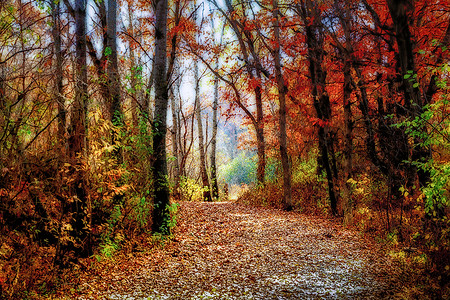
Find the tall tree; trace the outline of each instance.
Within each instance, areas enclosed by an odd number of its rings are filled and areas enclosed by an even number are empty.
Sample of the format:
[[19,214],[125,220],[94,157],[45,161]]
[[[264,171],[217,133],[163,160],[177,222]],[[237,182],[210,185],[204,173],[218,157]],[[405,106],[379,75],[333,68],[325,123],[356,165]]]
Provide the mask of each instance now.
[[[211,190],[212,198],[216,200],[219,198],[219,193],[217,175],[216,153],[217,137],[218,122],[217,118],[218,112],[218,104],[219,94],[218,96],[219,88],[219,79],[217,75],[214,75],[214,88],[213,105],[212,109],[213,109],[212,127],[211,148],[210,156],[211,172]],[[216,61],[216,70],[218,67],[219,61],[217,56]],[[223,37],[223,30],[222,35]]]
[[118,70],[118,62],[117,39],[117,0],[108,0],[107,25],[107,49],[109,49],[107,58],[108,62],[108,66],[107,70],[109,83],[108,87],[110,91],[109,94],[110,96],[109,111],[112,123],[116,125],[121,125],[123,117],[121,111],[120,78]]
[[[244,1],[239,3],[240,8],[236,8],[230,0],[225,0],[226,10],[222,9],[215,0],[210,0],[224,17],[233,30],[239,44],[239,50],[242,56],[246,73],[249,78],[249,89],[253,90],[255,97],[256,112],[252,113],[242,102],[240,97],[236,97],[235,102],[244,112],[250,119],[255,130],[257,142],[257,154],[258,158],[257,173],[257,182],[264,185],[265,181],[266,157],[266,145],[264,133],[264,121],[262,76],[270,77],[268,71],[263,67],[257,45],[258,45],[256,34],[251,28],[259,26],[255,16],[253,21],[247,15],[246,10],[251,10]],[[232,80],[227,82],[232,84]],[[251,24],[253,22],[256,24]]]
[[[369,84],[363,75],[362,68],[363,64],[361,59],[359,59],[355,56],[353,56],[352,62],[352,66],[356,76],[354,84],[359,91],[358,100],[359,103],[358,108],[361,112],[363,116],[364,126],[366,133],[365,143],[368,157],[372,162],[383,174],[387,175],[389,173],[388,163],[381,157],[377,151],[376,142],[376,134],[377,126],[374,124],[370,109],[370,99],[368,90]],[[381,49],[381,39],[383,28],[384,28],[377,13],[373,9],[366,0],[363,0],[364,7],[370,14],[375,25],[375,32],[374,41],[377,46],[376,48]],[[382,108],[382,98],[380,95],[377,99],[378,106]],[[382,78],[381,73],[377,73],[377,83],[380,84]],[[379,53],[377,61],[378,65],[382,64],[381,52]]]
[[175,81],[169,91],[170,103],[172,115],[172,127],[171,131],[172,137],[172,155],[174,159],[173,162],[173,179],[174,181],[173,194],[176,199],[178,199],[180,195],[179,186],[180,186],[181,170],[182,155],[181,154],[181,136],[180,116],[181,110],[178,100],[180,96],[181,83],[178,79],[180,75],[179,72],[179,66],[175,65],[173,69]]
[[[401,75],[401,88],[404,94],[405,100],[405,107],[409,116],[416,119],[423,111],[424,101],[423,101],[419,83],[406,76],[408,72],[417,73],[416,65],[414,57],[414,42],[410,30],[411,14],[414,10],[414,0],[386,0],[393,23],[398,50],[398,62],[400,66]],[[432,156],[429,147],[424,146],[424,138],[416,137],[414,143],[411,159],[414,161],[426,161]],[[418,170],[419,182],[423,186],[428,182],[430,175],[422,170]],[[415,176],[414,174],[418,171],[414,166],[410,170],[410,178],[412,182]],[[425,134],[427,133],[426,125],[415,129]]]
[[[363,77],[360,65],[355,61],[354,66],[359,81],[358,87],[361,91],[360,109],[362,110],[365,120],[366,129],[368,133],[367,143],[369,155],[372,161],[388,179],[390,183],[389,188],[394,199],[403,199],[399,189],[404,183],[404,173],[407,173],[407,186],[413,186],[416,175],[416,168],[406,163],[414,157],[418,158],[417,153],[424,152],[421,156],[426,159],[429,154],[425,147],[420,146],[417,140],[413,143],[418,145],[412,149],[405,128],[400,128],[392,125],[409,117],[415,118],[422,111],[421,95],[417,93],[421,87],[403,77],[409,72],[416,72],[414,58],[412,53],[413,43],[409,27],[411,21],[410,16],[412,12],[412,1],[387,1],[384,10],[375,10],[368,0],[364,0],[363,3],[365,8],[370,14],[375,25],[375,32],[373,36],[377,51],[377,68],[382,67],[385,60],[389,60],[391,64],[389,73],[384,76],[382,70],[377,74],[376,83],[387,86],[387,93],[376,95],[378,127],[373,128],[378,131],[379,156],[376,151],[376,137],[373,133],[369,115],[369,101],[367,93],[369,84]],[[383,23],[381,15],[391,16],[393,25]],[[422,132],[425,128],[416,129]],[[386,118],[387,114],[394,118]],[[383,51],[384,46],[389,51]],[[423,177],[419,171],[419,178]],[[382,36],[387,33],[387,37]]]
[[287,87],[284,80],[281,63],[281,59],[280,46],[281,42],[280,33],[279,11],[278,0],[272,0],[272,13],[274,36],[274,47],[271,51],[274,59],[275,77],[278,91],[279,109],[279,134],[280,154],[282,162],[283,174],[283,187],[284,205],[286,210],[292,210],[291,182],[291,170],[289,161],[287,139],[287,132],[286,99]]
[[174,84],[174,88],[171,89],[170,98],[171,102],[172,118],[172,132],[171,130],[172,136],[172,154],[174,158],[174,184],[173,193],[176,199],[179,197],[180,174],[180,152],[178,148],[180,136],[179,125],[179,111],[178,104],[176,98],[179,93],[180,86],[178,81]]
[[85,126],[87,109],[88,90],[87,81],[87,68],[86,45],[86,0],[76,0],[75,5],[75,23],[76,29],[75,33],[76,37],[75,47],[76,51],[75,68],[75,72],[76,76],[75,81],[75,97],[71,114],[71,123],[69,129],[69,151],[71,159],[76,159],[77,155],[82,154],[84,149],[86,134],[86,130]]
[[[351,38],[352,22],[351,16],[352,6],[350,0],[344,1],[334,1],[334,12],[339,21],[341,29],[337,35],[334,31],[337,28],[327,29],[332,38],[338,53],[338,57],[341,58],[343,78],[342,93],[342,99],[344,119],[343,136],[344,145],[342,166],[343,174],[342,182],[343,206],[344,217],[351,217],[351,212],[353,205],[349,180],[352,176],[353,160],[353,127],[352,104],[351,97],[354,85],[351,73],[352,63],[354,60],[354,51]],[[344,38],[338,38],[338,34]]]
[[69,153],[69,157],[74,168],[79,169],[75,174],[76,178],[73,185],[76,196],[76,200],[69,204],[69,210],[72,214],[73,218],[72,228],[75,235],[79,240],[78,242],[83,242],[87,236],[86,227],[86,209],[87,205],[86,192],[86,184],[82,164],[82,158],[86,143],[86,127],[88,91],[86,43],[86,0],[76,0],[75,5],[75,46],[76,51],[75,66],[75,97],[71,113],[71,123],[68,129],[69,137],[68,141]]
[[168,223],[170,217],[168,207],[170,205],[169,196],[169,188],[167,180],[168,173],[167,168],[166,145],[166,141],[168,97],[168,79],[166,67],[167,59],[167,15],[168,5],[167,0],[155,0],[155,54],[153,68],[155,91],[155,107],[153,121],[153,143],[154,159],[152,173],[153,173],[154,203],[152,221],[152,231],[156,233],[166,234],[170,233]]
[[[195,113],[197,121],[198,139],[200,166],[199,165],[201,179],[203,188],[203,200],[208,201],[212,201],[208,175],[206,168],[206,161],[205,140],[203,128],[202,115],[202,111],[200,97],[200,81],[201,79],[199,75],[199,63],[197,59],[194,62],[195,100],[194,106],[195,108]],[[194,22],[197,23],[197,8],[194,1],[194,10],[195,8],[194,17]],[[196,38],[198,41],[199,37],[199,33],[197,33]]]
[[[89,56],[94,66],[98,81],[99,89],[104,105],[106,111],[106,115],[111,115],[108,117],[112,120],[114,116],[110,114],[113,109],[113,98],[110,92],[117,92],[118,86],[111,87],[112,84],[110,75],[113,75],[114,65],[112,68],[108,68],[108,63],[112,65],[111,55],[114,55],[111,46],[116,47],[114,42],[116,29],[114,29],[115,24],[112,24],[108,30],[108,17],[114,18],[114,11],[116,8],[112,7],[108,15],[107,2],[106,0],[104,1],[94,1],[94,5],[97,10],[98,21],[93,24],[98,24],[100,28],[98,30],[101,38],[96,40],[99,44],[94,44],[92,35],[86,34],[86,45]],[[69,0],[64,0],[64,3],[70,15],[75,19],[75,10]],[[98,55],[96,48],[101,47]],[[116,96],[116,102],[120,103]],[[113,6],[117,4],[110,4]]]
[[322,64],[325,56],[324,45],[324,30],[321,23],[321,13],[317,3],[310,0],[301,1],[296,7],[297,12],[303,20],[305,28],[307,51],[308,49],[309,75],[311,79],[313,103],[319,120],[318,124],[319,152],[319,166],[326,171],[331,210],[333,214],[337,215],[337,197],[335,189],[335,179],[337,179],[337,171],[334,152],[332,133],[329,124],[331,116],[331,106],[329,96],[326,87],[326,81],[327,73]]
[[202,182],[203,190],[203,200],[212,201],[211,193],[209,183],[208,175],[206,169],[206,161],[204,137],[202,119],[201,111],[200,90],[200,82],[198,66],[197,60],[194,67],[195,85],[195,112],[197,121],[198,137],[199,145],[198,143],[199,148],[200,168],[200,174]]
[[178,27],[182,19],[182,15],[184,6],[181,5],[181,0],[177,0],[175,3],[172,30],[170,30],[170,53],[168,65],[167,76],[169,78],[174,78],[170,89],[170,96],[172,112],[172,150],[174,158],[174,194],[177,199],[179,196],[179,188],[181,173],[180,171],[182,166],[181,152],[179,148],[181,130],[179,126],[179,117],[181,106],[176,102],[176,97],[180,97],[180,88],[181,84],[180,80],[181,74],[177,65],[177,53],[179,32]]
[[61,40],[61,15],[60,9],[61,5],[59,1],[50,1],[50,3],[52,14],[52,22],[53,24],[52,33],[54,44],[55,66],[54,79],[55,77],[55,84],[54,91],[58,114],[58,133],[57,133],[59,148],[65,152],[66,144],[65,134],[66,118],[66,114],[65,103],[63,93],[63,60]]
[[[217,142],[217,138],[218,122],[217,118],[218,112],[219,90],[219,79],[217,74],[219,67],[219,56],[217,53],[215,56],[215,68],[216,72],[214,74],[214,88],[213,103],[212,110],[213,108],[212,125],[211,150],[210,155],[210,164],[211,196],[213,200],[219,200],[219,192],[217,174],[216,154]],[[222,43],[224,32],[224,27],[223,25],[221,32],[219,43],[220,46]],[[214,16],[211,12],[211,24],[212,28],[215,28]],[[214,43],[217,44],[216,39],[214,34]]]

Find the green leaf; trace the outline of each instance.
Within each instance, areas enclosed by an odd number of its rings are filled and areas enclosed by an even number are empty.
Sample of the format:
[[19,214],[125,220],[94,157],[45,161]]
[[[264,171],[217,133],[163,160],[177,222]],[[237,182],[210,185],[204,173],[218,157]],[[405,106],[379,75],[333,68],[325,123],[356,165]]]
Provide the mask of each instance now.
[[108,56],[112,54],[112,51],[110,47],[106,47],[104,52],[105,56]]

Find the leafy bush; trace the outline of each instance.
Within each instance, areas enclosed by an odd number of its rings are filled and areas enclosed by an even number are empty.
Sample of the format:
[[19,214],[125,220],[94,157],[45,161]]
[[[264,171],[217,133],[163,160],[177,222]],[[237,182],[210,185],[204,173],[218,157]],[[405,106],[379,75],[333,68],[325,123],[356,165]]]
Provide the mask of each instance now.
[[208,187],[204,187],[199,183],[194,180],[194,179],[186,177],[181,177],[179,187],[180,199],[184,201],[202,201],[204,189]]
[[248,184],[255,183],[256,179],[256,174],[257,164],[256,160],[251,157],[245,152],[243,151],[236,157],[227,164],[220,166],[218,172],[219,176],[219,180],[227,183],[231,185],[235,185]]
[[[100,253],[106,257],[110,257],[125,243],[130,242],[136,234],[149,232],[152,212],[151,189],[152,182],[148,162],[151,158],[148,145],[150,137],[146,132],[145,126],[140,122],[138,130],[125,126],[119,127],[114,126],[108,121],[101,118],[99,111],[93,114],[94,123],[91,127],[91,135],[89,175],[93,201],[92,212],[95,216],[92,226],[92,230],[99,239]],[[109,132],[115,132],[116,138],[113,145]]]
[[[268,182],[273,182],[277,180],[277,177],[281,168],[281,161],[275,158],[269,157],[266,162],[265,177],[265,181]],[[257,160],[257,158],[255,155],[254,159]]]
[[[316,169],[317,163],[313,157],[295,161],[292,170],[292,192],[293,208],[298,211],[315,213],[318,211],[328,210],[328,205],[322,200],[327,198],[326,187],[325,189],[324,184],[317,175]],[[273,158],[269,159],[266,177],[272,179],[267,181],[265,186],[255,186],[248,189],[239,197],[238,201],[245,204],[268,206],[279,208],[284,207],[282,202],[283,196],[282,179],[278,177],[282,172],[275,172],[280,166],[280,162]]]

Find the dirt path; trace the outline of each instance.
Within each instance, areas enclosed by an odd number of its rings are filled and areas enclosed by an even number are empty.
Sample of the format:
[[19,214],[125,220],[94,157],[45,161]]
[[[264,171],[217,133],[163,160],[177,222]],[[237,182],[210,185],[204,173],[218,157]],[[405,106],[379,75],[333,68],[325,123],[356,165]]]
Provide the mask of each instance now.
[[317,299],[378,299],[391,297],[388,285],[390,264],[387,259],[379,255],[354,233],[333,225],[329,221],[291,212],[287,213],[277,210],[244,206],[231,203],[208,203],[186,202],[181,204],[179,225],[175,239],[164,248],[136,257],[130,258],[126,264],[122,264],[95,277],[81,286],[83,299]]

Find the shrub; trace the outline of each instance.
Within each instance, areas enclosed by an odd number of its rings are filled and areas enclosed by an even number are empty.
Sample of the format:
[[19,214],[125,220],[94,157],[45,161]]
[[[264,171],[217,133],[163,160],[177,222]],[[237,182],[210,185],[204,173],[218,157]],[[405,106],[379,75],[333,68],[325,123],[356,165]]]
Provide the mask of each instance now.
[[241,152],[241,153],[227,164],[220,166],[218,172],[219,176],[219,180],[225,182],[229,184],[237,185],[246,184],[248,185],[256,182],[256,173],[257,165],[256,161],[245,152]]
[[[329,206],[323,199],[327,198],[326,188],[316,172],[317,163],[313,156],[307,159],[295,161],[292,170],[292,197],[294,209],[299,211],[308,212],[327,211]],[[268,160],[269,162],[268,166],[269,174],[266,178],[274,178],[267,181],[265,186],[255,186],[248,189],[239,197],[238,201],[245,204],[267,206],[279,208],[283,207],[282,198],[283,200],[282,179],[276,176],[276,168],[279,167],[280,162],[273,158]]]
[[187,201],[202,201],[203,197],[204,188],[208,187],[204,187],[195,181],[194,179],[186,177],[185,178],[184,176],[180,178],[179,190],[180,196],[180,200]]

